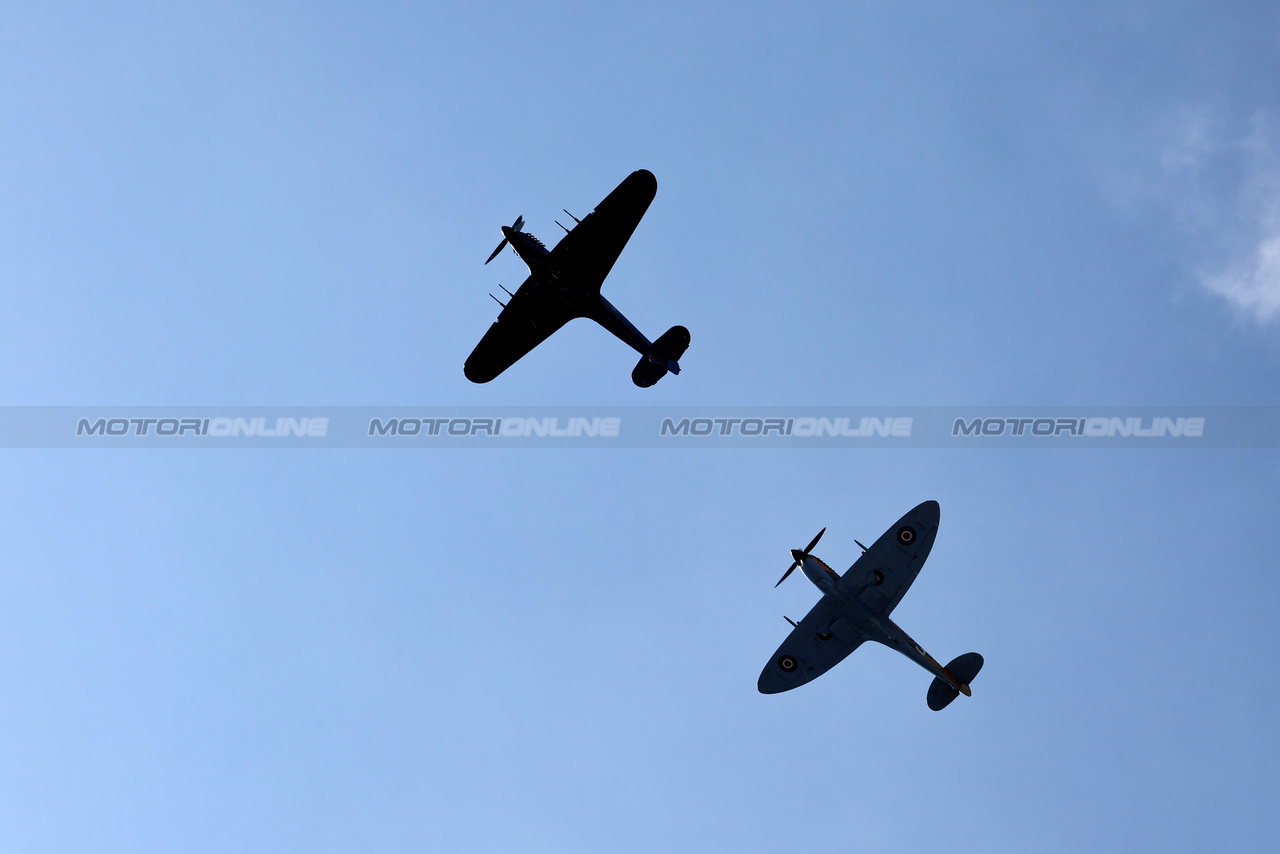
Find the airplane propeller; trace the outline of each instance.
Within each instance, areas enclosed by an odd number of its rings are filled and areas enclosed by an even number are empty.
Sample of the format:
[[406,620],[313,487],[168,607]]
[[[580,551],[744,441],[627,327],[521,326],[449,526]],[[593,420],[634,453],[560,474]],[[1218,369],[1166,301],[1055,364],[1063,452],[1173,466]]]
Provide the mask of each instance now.
[[[505,235],[504,238],[485,262],[486,265],[496,257],[508,243],[508,239]],[[520,215],[510,228],[513,231],[519,232],[524,223],[522,215]]]
[[781,584],[802,562],[816,545],[825,532],[825,526],[814,538],[805,549],[798,551],[793,549],[792,554],[794,561],[775,586],[775,588]]

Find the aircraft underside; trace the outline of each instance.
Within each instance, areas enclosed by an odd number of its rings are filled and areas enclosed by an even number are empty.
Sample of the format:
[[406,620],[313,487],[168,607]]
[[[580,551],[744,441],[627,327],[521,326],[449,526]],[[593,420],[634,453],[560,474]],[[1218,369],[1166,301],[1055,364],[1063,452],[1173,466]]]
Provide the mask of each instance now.
[[680,373],[679,360],[691,340],[687,329],[677,325],[652,342],[600,294],[600,287],[654,197],[657,186],[655,176],[643,169],[630,175],[592,211],[579,221],[551,251],[535,237],[523,230],[524,217],[518,217],[512,226],[502,228],[503,240],[484,263],[488,264],[507,244],[526,263],[531,275],[506,304],[500,301],[504,309],[466,361],[463,372],[472,382],[490,382],[571,319],[585,317],[595,320],[642,355],[631,376],[635,385],[649,388],[668,373]]
[[969,683],[982,667],[982,656],[968,652],[943,666],[888,617],[916,577],[933,546],[940,514],[937,503],[927,500],[905,515],[869,548],[863,546],[863,554],[842,577],[811,553],[825,529],[804,549],[792,550],[793,563],[779,581],[779,585],[798,567],[824,595],[799,623],[789,620],[793,628],[760,674],[758,689],[767,694],[784,692],[806,684],[830,670],[865,642],[876,641],[903,654],[935,676],[927,697],[929,708],[939,711],[961,693],[970,695]]

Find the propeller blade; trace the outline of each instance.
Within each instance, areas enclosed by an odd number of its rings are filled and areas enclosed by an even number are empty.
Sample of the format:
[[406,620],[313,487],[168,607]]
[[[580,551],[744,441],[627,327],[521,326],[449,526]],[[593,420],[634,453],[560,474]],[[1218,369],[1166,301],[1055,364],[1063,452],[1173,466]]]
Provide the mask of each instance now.
[[781,584],[799,565],[799,561],[795,561],[784,574],[777,584],[775,584],[775,588]]
[[485,263],[486,265],[496,257],[508,244],[508,240],[504,236],[504,238],[493,252],[488,258]]
[[[825,526],[814,538],[801,553],[806,558],[813,549],[826,531]],[[775,588],[781,584],[802,562],[797,558],[775,586]],[[793,550],[792,555],[797,553]]]
[[517,219],[512,226],[512,230],[516,231],[520,231],[524,223],[523,217],[521,214]]
[[803,551],[804,555],[808,555],[816,545],[825,532],[826,528],[824,527]]

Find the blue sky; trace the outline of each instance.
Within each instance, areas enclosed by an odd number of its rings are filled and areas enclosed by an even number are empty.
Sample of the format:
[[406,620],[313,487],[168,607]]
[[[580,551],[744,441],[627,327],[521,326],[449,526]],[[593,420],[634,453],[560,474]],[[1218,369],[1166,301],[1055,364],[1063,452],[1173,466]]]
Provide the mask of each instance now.
[[[1280,362],[1280,14],[1269,4],[1110,3],[1055,6],[655,6],[618,12],[593,5],[237,4],[0,7],[0,400],[3,405],[721,405],[1275,405]],[[783,846],[856,850],[1269,850],[1277,831],[1276,455],[1275,451],[637,451],[0,451],[0,841],[22,851],[777,850]],[[481,264],[516,214],[549,243],[562,206],[581,216],[634,168],[654,171],[659,195],[604,287],[607,297],[651,336],[678,322],[693,333],[682,374],[640,391],[627,380],[635,354],[591,324],[572,323],[492,384],[471,386],[460,366],[496,312],[486,293],[524,278],[512,254]],[[931,497],[943,505],[935,551],[894,618],[939,659],[976,649],[988,660],[971,697],[936,715],[924,707],[929,675],[885,649],[865,648],[812,686],[771,698],[754,691],[760,666],[818,594],[798,576],[774,591],[790,550],[828,526],[818,554],[839,568],[908,508]]]

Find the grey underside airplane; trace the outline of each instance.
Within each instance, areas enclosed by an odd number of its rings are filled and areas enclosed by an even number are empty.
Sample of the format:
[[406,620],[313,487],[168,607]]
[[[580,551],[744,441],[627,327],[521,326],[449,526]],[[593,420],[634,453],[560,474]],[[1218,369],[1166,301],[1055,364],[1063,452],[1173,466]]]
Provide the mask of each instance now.
[[910,511],[868,548],[842,577],[810,553],[826,528],[803,550],[791,550],[794,562],[778,583],[786,579],[797,566],[825,595],[798,624],[788,619],[794,627],[759,676],[758,691],[771,695],[793,689],[821,676],[868,640],[877,641],[905,655],[935,676],[926,696],[929,709],[941,710],[961,693],[971,697],[970,684],[984,664],[981,654],[969,652],[942,666],[888,617],[918,574],[935,541],[941,511],[936,501],[925,501]]
[[473,382],[488,383],[573,318],[591,318],[642,355],[632,374],[634,384],[649,388],[668,373],[679,374],[679,361],[690,341],[688,329],[675,325],[652,343],[600,293],[600,287],[656,194],[656,178],[645,169],[634,172],[580,221],[570,213],[576,224],[573,229],[564,228],[567,235],[550,251],[532,235],[522,230],[524,219],[520,216],[511,227],[502,226],[503,240],[486,261],[487,265],[508,243],[529,268],[529,276],[504,305],[501,312],[464,364],[464,375]]

